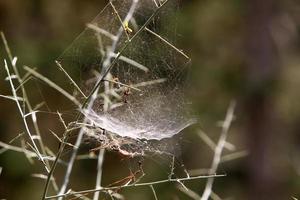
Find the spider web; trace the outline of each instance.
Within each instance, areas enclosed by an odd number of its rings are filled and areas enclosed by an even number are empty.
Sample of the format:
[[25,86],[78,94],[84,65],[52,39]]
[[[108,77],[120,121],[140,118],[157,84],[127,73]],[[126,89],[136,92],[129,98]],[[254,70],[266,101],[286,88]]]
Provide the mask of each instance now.
[[[74,80],[78,81],[88,96],[97,81],[101,80],[100,88],[97,92],[97,98],[90,102],[88,108],[80,109],[86,120],[86,135],[95,138],[100,141],[102,146],[113,148],[111,144],[117,142],[118,148],[121,146],[132,151],[140,146],[144,146],[146,140],[161,140],[172,137],[180,132],[185,128],[196,122],[187,111],[187,100],[185,96],[186,83],[190,59],[181,50],[176,47],[176,11],[178,6],[176,1],[168,1],[166,6],[159,8],[165,1],[157,0],[116,0],[110,2],[104,9],[91,23],[87,24],[87,28],[58,59],[62,66],[69,71],[76,71]],[[159,9],[158,14],[149,21],[150,16]],[[152,151],[149,145],[147,150]]]

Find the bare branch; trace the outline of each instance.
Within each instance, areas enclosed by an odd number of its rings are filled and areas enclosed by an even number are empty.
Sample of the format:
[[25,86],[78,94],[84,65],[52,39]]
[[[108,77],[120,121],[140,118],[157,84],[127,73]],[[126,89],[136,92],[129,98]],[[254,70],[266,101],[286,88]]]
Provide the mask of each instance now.
[[117,37],[103,29],[96,26],[97,25],[91,24],[87,24],[86,26],[90,29],[95,31],[96,32],[109,38],[114,41],[117,40]]
[[85,94],[84,94],[80,88],[70,76],[61,65],[58,61],[55,62],[56,64],[60,69],[60,70],[64,72],[64,73],[71,82],[75,87],[81,94],[84,98],[87,98]]
[[155,200],[159,200],[158,199],[155,189],[153,185],[150,185],[150,187],[153,193]]
[[26,131],[26,132],[30,139],[39,159],[41,160],[44,165],[44,166],[48,173],[49,171],[49,170],[46,163],[45,162],[39,151],[39,150],[34,140],[28,125],[25,117],[21,106],[18,100],[16,99],[18,98],[17,95],[15,88],[15,87],[11,78],[11,76],[6,60],[4,60],[5,67],[7,74],[8,75],[11,88],[11,90],[15,99],[15,101],[16,103],[22,118]]
[[187,59],[190,60],[191,60],[184,52],[176,47],[168,41],[158,34],[151,30],[146,27],[145,26],[145,30],[158,38],[166,44],[175,50]]
[[[105,150],[103,149],[102,148],[99,152],[97,166],[97,171],[96,184],[95,189],[99,189],[101,188],[102,172],[103,172],[102,167],[103,169],[104,156]],[[94,195],[93,200],[97,200],[99,199],[100,191],[98,191],[94,193]]]
[[49,79],[32,69],[26,66],[24,66],[24,69],[30,73],[34,76],[38,78],[48,84],[48,85],[56,90],[66,97],[68,99],[73,102],[73,103],[79,107],[81,106],[80,102],[78,102],[76,98],[67,92],[55,83]]
[[[235,103],[236,102],[232,101],[227,111],[227,113],[225,119],[223,123],[222,131],[218,142],[216,147],[212,164],[210,171],[211,174],[216,173],[218,167],[221,160],[222,152],[225,145],[228,133],[228,131],[233,120],[234,116]],[[208,200],[208,199],[210,196],[212,191],[212,187],[214,180],[214,178],[213,177],[208,179],[206,185],[205,189],[201,198],[201,200]]]
[[84,194],[93,193],[99,191],[105,191],[119,189],[135,187],[141,187],[155,185],[165,183],[176,183],[184,181],[188,181],[201,179],[212,178],[223,177],[226,175],[205,175],[201,176],[189,177],[173,179],[168,179],[157,181],[142,183],[127,184],[125,185],[110,187],[103,187],[99,189],[85,190],[76,192],[74,191],[69,192],[62,194],[46,197],[46,199],[51,199],[61,197],[65,197],[78,194]]

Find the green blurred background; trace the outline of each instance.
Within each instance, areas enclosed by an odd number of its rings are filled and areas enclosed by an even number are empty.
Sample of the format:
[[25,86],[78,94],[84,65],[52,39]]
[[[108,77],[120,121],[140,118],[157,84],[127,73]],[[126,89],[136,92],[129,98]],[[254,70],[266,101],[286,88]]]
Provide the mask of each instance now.
[[[186,130],[182,140],[182,159],[187,169],[209,168],[213,153],[195,133],[197,128],[201,128],[212,138],[217,141],[220,131],[217,122],[223,119],[230,101],[235,98],[237,102],[236,119],[230,131],[228,140],[235,145],[237,150],[248,150],[248,156],[221,165],[218,172],[228,174],[225,178],[217,178],[213,189],[221,198],[242,199],[292,199],[292,196],[300,198],[300,134],[300,57],[300,2],[296,0],[227,0],[182,0],[180,3],[181,11],[179,19],[180,48],[185,50],[192,57],[191,94],[200,125]],[[86,23],[92,20],[108,2],[99,0],[0,0],[0,29],[5,33],[13,54],[18,56],[19,63],[38,68],[40,72],[61,85],[65,84],[63,76],[57,74],[57,69],[53,70],[53,62],[84,28]],[[36,161],[34,165],[30,164],[23,154],[8,151],[0,155],[0,165],[3,169],[0,178],[0,199],[40,199],[44,184],[40,179],[34,178],[30,174],[42,172]],[[7,143],[24,129],[14,103],[0,98],[0,140]],[[92,188],[95,182],[96,160],[77,163],[71,181],[73,189],[79,190]],[[35,104],[41,96],[46,99],[51,110],[69,110],[68,103],[53,90],[42,84],[32,84],[31,99]],[[113,153],[107,153],[104,169],[104,183],[108,184],[123,177],[128,171],[128,163]],[[166,184],[157,187],[159,199],[189,199],[170,184]],[[154,199],[149,188],[138,188],[126,190],[127,199]],[[40,117],[40,125],[46,130],[61,130],[55,118]],[[192,182],[187,185],[201,195],[206,180]],[[159,166],[151,167],[153,163],[148,163],[153,179],[165,176]],[[1,81],[0,94],[10,94],[8,83]],[[49,137],[49,144],[54,152],[58,147],[57,141],[45,133],[45,137]],[[0,78],[4,80],[6,74],[1,63]],[[1,59],[7,57],[1,43],[0,53]],[[58,170],[56,177],[62,177],[64,170]]]

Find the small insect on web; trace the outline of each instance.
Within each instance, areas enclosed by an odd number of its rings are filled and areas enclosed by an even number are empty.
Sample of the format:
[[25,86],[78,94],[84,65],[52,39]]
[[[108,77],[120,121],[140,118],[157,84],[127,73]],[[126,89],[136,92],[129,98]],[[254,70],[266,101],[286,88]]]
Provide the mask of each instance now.
[[[172,137],[197,121],[189,116],[187,109],[187,100],[185,96],[186,82],[190,59],[181,50],[176,47],[176,34],[175,15],[177,7],[176,1],[147,0],[116,0],[110,2],[105,8],[92,22],[88,24],[86,29],[61,56],[58,60],[62,66],[68,70],[77,70],[82,74],[80,82],[88,88],[85,92],[92,96],[88,101],[86,106],[80,110],[83,115],[86,135],[99,141],[100,147],[118,151],[122,154],[131,156],[142,155],[147,151],[155,151],[147,145],[153,140],[161,140]],[[168,6],[163,6],[166,2]]]

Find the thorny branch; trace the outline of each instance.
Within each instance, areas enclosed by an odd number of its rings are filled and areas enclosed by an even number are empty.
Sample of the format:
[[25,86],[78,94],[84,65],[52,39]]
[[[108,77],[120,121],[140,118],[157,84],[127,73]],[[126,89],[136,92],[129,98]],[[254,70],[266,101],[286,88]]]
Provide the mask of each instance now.
[[26,132],[29,137],[31,141],[35,151],[36,151],[38,157],[43,163],[47,172],[49,172],[49,170],[46,163],[45,162],[39,151],[39,150],[33,138],[33,136],[30,130],[26,120],[25,115],[23,112],[22,108],[19,101],[17,99],[18,97],[16,92],[15,87],[12,80],[10,71],[9,70],[8,65],[5,59],[4,61],[5,67],[9,80],[12,92],[19,111],[21,115],[26,131]]
[[62,194],[51,196],[46,197],[46,199],[52,199],[61,197],[65,197],[73,195],[82,194],[95,193],[93,192],[100,191],[117,190],[126,188],[137,187],[151,186],[165,183],[172,183],[170,182],[176,183],[186,181],[196,180],[200,179],[211,178],[223,177],[227,175],[204,175],[202,176],[198,176],[173,179],[168,179],[157,181],[142,183],[137,183],[125,185],[109,187],[103,187],[99,189],[86,190],[80,191],[74,192],[76,191],[72,191]]
[[[8,43],[5,36],[3,32],[1,32],[1,37],[3,42],[11,65],[18,82],[19,86],[16,88],[14,88],[16,95],[17,93],[19,88],[21,88],[23,97],[22,99],[23,103],[23,114],[24,114],[23,118],[27,118],[26,117],[25,111],[27,106],[27,108],[29,113],[32,113],[31,118],[36,135],[37,133],[39,145],[41,149],[42,154],[46,155],[46,151],[44,143],[41,136],[40,131],[38,124],[36,114],[35,116],[34,110],[37,108],[33,108],[28,98],[27,92],[25,89],[24,84],[26,81],[26,75],[22,78],[17,67],[17,57],[13,58],[12,53],[8,45]],[[44,162],[47,172],[50,166],[49,162],[47,160],[43,161],[42,159],[42,162]],[[55,190],[59,190],[58,189],[57,185],[54,179],[52,179],[52,184]],[[17,96],[14,96],[16,102],[19,100]],[[39,155],[39,150],[35,148],[35,150]],[[26,119],[24,119],[24,123],[26,123]]]

